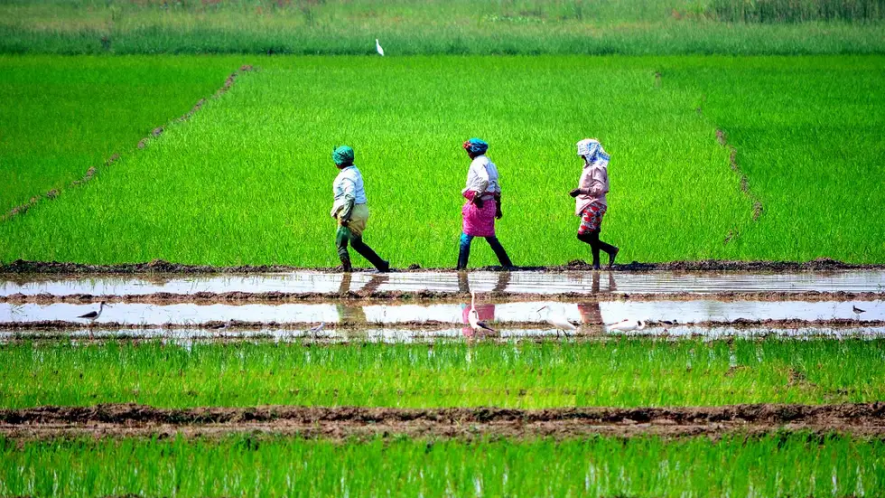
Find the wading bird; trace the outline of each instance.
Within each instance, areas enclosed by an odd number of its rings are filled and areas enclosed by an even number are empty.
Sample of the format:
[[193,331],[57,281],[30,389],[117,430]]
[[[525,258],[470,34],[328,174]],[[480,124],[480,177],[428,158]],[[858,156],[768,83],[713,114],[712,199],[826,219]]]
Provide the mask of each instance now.
[[211,326],[210,329],[214,331],[213,334],[218,338],[220,332],[226,330],[232,325],[234,320],[232,319],[220,324]]
[[471,327],[476,334],[483,331],[496,332],[496,330],[492,328],[485,322],[479,320],[479,316],[477,311],[475,307],[475,293],[471,291],[471,308],[468,315],[468,321]]
[[641,330],[646,327],[646,322],[641,320],[626,319],[619,322],[613,324],[607,325],[608,331],[626,331]]
[[867,311],[862,309],[861,309],[855,306],[853,306],[853,312],[858,315]]
[[553,314],[551,309],[547,306],[544,306],[536,311],[540,314],[544,309],[546,312],[543,316],[544,320],[555,328],[558,338],[561,329],[567,336],[569,331],[577,331],[579,325],[567,319],[567,317],[559,313]]
[[106,301],[101,301],[98,311],[93,311],[80,316],[77,318],[87,319],[92,323],[100,317],[102,313],[103,309],[106,304]]
[[379,40],[377,38],[376,41],[376,49],[377,53],[381,56],[384,56],[384,51],[380,44]]
[[[100,302],[99,310],[87,313],[78,317],[79,318],[85,319],[90,321],[90,325],[94,325],[94,322],[101,316],[103,309],[106,304],[105,300]],[[91,328],[89,330],[90,339],[94,339],[94,335]]]
[[325,325],[324,321],[322,323],[310,329],[309,330],[314,340],[316,340],[319,332],[323,330]]

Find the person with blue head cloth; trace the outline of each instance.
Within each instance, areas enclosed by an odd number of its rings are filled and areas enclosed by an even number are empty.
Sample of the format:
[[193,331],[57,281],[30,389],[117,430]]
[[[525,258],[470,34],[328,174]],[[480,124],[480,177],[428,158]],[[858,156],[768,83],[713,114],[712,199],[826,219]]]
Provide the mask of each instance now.
[[348,247],[348,243],[361,255],[369,261],[379,272],[385,272],[389,270],[389,262],[381,259],[373,249],[363,242],[362,236],[367,224],[369,213],[363,179],[360,171],[354,164],[355,154],[354,150],[346,144],[333,149],[332,159],[340,171],[333,183],[333,205],[330,215],[338,221],[338,227],[336,237],[336,246],[344,272],[350,272],[352,268]]
[[462,233],[459,244],[458,270],[466,270],[468,264],[472,240],[476,237],[485,238],[498,258],[502,268],[509,269],[514,266],[496,236],[495,229],[495,221],[502,218],[501,201],[501,191],[498,170],[485,154],[489,147],[485,141],[477,138],[471,138],[462,145],[471,160],[467,176],[466,186],[461,192],[466,201],[462,208]]
[[578,187],[570,191],[569,195],[576,199],[575,215],[581,218],[581,223],[578,230],[577,238],[591,246],[594,269],[600,269],[600,251],[604,252],[609,255],[608,269],[612,268],[619,249],[600,240],[601,223],[608,208],[606,195],[609,191],[608,165],[610,158],[598,140],[590,138],[577,142],[577,154],[583,161],[583,168]]

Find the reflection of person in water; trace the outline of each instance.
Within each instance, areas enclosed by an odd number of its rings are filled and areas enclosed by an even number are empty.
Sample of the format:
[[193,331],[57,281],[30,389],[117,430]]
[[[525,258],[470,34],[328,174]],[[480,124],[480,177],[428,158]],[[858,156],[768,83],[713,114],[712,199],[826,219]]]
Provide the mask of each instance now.
[[[350,305],[346,304],[339,299],[337,306],[340,324],[351,324],[363,327],[368,327],[368,322],[363,307],[358,305]],[[389,278],[389,274],[373,274],[371,278],[360,290],[360,294],[366,295],[370,295],[376,292],[380,286],[387,282]],[[351,273],[344,273],[339,289],[339,296],[345,296],[351,292],[352,279],[353,277]]]
[[[479,321],[491,322],[495,320],[495,303],[486,303],[475,305],[477,312]],[[462,323],[466,325],[462,329],[463,335],[468,338],[473,338],[477,335],[469,325],[470,301],[462,305]],[[499,272],[497,281],[492,291],[493,294],[504,293],[510,282],[511,272]],[[470,294],[470,287],[466,272],[459,272],[459,291],[468,295]]]
[[[581,316],[581,320],[582,326],[586,326],[592,333],[604,333],[604,322],[602,316],[598,298],[594,302],[578,303],[578,309]],[[592,276],[592,285],[591,290],[594,295],[599,294],[600,290],[600,273],[594,272]],[[607,292],[615,292],[617,288],[615,283],[613,273],[608,273],[608,282],[609,288]]]

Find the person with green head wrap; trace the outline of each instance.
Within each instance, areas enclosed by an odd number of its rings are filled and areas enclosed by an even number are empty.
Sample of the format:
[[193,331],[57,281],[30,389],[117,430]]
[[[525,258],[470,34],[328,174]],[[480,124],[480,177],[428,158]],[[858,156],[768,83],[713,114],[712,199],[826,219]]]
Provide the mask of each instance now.
[[369,213],[362,175],[354,164],[355,156],[354,150],[346,145],[334,148],[332,155],[332,159],[340,171],[333,183],[333,189],[334,201],[330,215],[338,221],[338,227],[336,235],[336,246],[344,271],[349,272],[352,268],[348,247],[348,243],[361,255],[369,261],[378,271],[385,272],[389,270],[389,262],[382,259],[361,239],[369,217]]

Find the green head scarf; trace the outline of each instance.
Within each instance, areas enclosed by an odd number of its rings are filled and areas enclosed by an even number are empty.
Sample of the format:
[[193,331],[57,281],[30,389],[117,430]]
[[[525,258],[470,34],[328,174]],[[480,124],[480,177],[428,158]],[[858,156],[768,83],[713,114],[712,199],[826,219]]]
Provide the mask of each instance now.
[[349,165],[353,164],[355,157],[354,149],[347,145],[343,145],[334,149],[332,156],[333,160],[337,166]]

